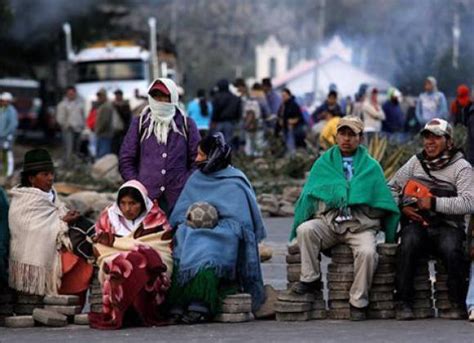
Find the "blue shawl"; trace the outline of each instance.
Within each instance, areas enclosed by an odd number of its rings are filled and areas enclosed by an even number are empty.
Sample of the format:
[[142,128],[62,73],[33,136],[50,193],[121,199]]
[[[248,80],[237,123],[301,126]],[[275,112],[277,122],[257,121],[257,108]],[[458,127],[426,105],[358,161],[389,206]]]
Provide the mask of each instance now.
[[[207,175],[197,171],[189,178],[178,200],[170,217],[169,222],[176,230],[173,255],[178,272],[177,279],[180,285],[187,283],[203,269],[211,268],[219,278],[225,278],[238,281],[245,291],[252,295],[254,310],[258,309],[265,299],[258,249],[258,243],[266,237],[266,233],[260,211],[251,184],[241,171],[233,167],[229,167]],[[206,201],[218,209],[219,217],[218,225],[213,229],[195,229],[186,225],[186,213],[189,206],[198,201]]]

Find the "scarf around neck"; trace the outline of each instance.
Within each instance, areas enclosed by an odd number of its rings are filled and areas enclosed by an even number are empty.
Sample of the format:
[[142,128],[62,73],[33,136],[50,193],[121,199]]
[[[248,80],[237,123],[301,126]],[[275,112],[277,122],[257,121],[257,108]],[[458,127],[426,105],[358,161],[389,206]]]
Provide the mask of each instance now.
[[449,165],[449,164],[455,160],[459,159],[459,154],[461,158],[463,153],[458,150],[460,149],[449,149],[451,150],[446,150],[442,153],[435,159],[428,159],[424,151],[416,155],[420,162],[425,165],[428,170],[433,171],[437,171],[442,169]]

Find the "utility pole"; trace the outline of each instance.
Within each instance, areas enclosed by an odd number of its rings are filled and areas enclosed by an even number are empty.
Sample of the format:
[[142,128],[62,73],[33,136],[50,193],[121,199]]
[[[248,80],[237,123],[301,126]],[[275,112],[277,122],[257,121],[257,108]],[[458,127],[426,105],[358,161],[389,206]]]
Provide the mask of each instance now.
[[461,35],[460,22],[460,18],[458,8],[459,10],[459,3],[457,3],[454,10],[453,26],[452,27],[453,42],[452,61],[452,65],[454,69],[457,69],[459,66],[458,62],[459,58],[459,44]]
[[316,44],[314,57],[315,63],[313,86],[314,92],[314,101],[316,102],[318,98],[319,78],[319,70],[320,48],[322,44],[324,35],[325,27],[325,20],[326,0],[318,0],[317,8],[317,12],[316,35]]

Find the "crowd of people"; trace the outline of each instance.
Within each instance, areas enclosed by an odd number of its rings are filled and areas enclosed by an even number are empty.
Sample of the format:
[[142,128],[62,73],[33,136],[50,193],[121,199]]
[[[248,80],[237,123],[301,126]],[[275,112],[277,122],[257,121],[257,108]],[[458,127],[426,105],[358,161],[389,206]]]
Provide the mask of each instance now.
[[[232,153],[240,147],[235,134],[244,119],[245,139],[251,140],[244,147],[246,153],[257,157],[268,132],[281,134],[290,153],[304,142],[306,119],[290,90],[284,89],[279,96],[268,78],[248,91],[244,83],[236,82],[239,95],[231,93],[228,81],[221,81],[210,102],[202,93],[188,105],[190,117],[180,108],[178,87],[171,79],[159,78],[150,84],[146,106],[138,116],[131,117],[119,151],[119,170],[125,183],[119,188],[116,201],[103,210],[96,223],[91,223],[78,212],[64,205],[54,188],[54,164],[48,150],[34,149],[25,154],[20,185],[12,188],[10,205],[0,193],[0,214],[8,213],[8,222],[0,218],[0,281],[4,287],[31,294],[74,294],[80,297],[82,305],[93,274],[93,264],[98,267],[103,296],[103,313],[89,314],[90,326],[99,329],[117,329],[135,322],[150,326],[171,323],[199,323],[209,321],[219,312],[222,298],[230,294],[244,292],[252,296],[252,310],[256,311],[266,301],[257,245],[267,234],[252,186],[242,171],[232,165]],[[383,231],[386,242],[398,244],[397,263],[397,320],[413,319],[413,299],[414,267],[423,257],[436,256],[442,260],[448,272],[449,299],[452,304],[452,318],[474,320],[474,261],[472,265],[469,292],[466,286],[469,270],[468,255],[464,248],[469,217],[474,211],[474,177],[472,167],[460,149],[453,144],[453,126],[446,120],[445,103],[432,78],[426,81],[426,91],[417,106],[423,149],[402,166],[388,184],[379,165],[363,146],[364,136],[381,130],[392,106],[378,106],[376,89],[368,88],[354,106],[337,104],[337,90],[332,89],[323,107],[315,111],[314,117],[327,121],[320,132],[333,131],[325,137],[326,150],[314,163],[296,206],[290,240],[296,240],[301,250],[301,277],[290,291],[298,295],[321,291],[320,252],[340,243],[348,244],[354,254],[354,280],[350,292],[351,320],[366,319],[370,289],[377,264],[376,235]],[[85,124],[78,114],[84,109],[72,86],[60,106],[68,154],[77,147],[78,128]],[[101,128],[100,121],[110,125],[118,111],[101,89],[98,98],[95,130],[99,151],[113,149],[115,130]],[[453,106],[464,114],[469,103],[460,97]],[[337,112],[352,107],[362,115]],[[399,95],[394,89],[390,102]]]

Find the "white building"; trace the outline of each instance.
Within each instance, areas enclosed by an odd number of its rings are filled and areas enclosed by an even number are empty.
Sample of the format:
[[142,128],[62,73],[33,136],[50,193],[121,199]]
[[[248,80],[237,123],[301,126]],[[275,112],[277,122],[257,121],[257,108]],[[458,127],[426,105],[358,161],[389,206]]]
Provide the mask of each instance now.
[[[321,57],[319,61],[313,60],[302,60],[289,70],[285,69],[284,73],[279,70],[272,78],[273,86],[277,88],[287,87],[297,96],[309,99],[314,99],[315,84],[317,80],[317,100],[320,101],[326,97],[331,84],[336,84],[340,97],[353,96],[358,91],[360,84],[365,83],[377,87],[381,91],[387,90],[390,86],[389,82],[375,75],[370,74],[352,63],[352,50],[344,45],[340,37],[335,36],[327,46],[321,48],[320,53]],[[269,44],[270,40],[273,47],[282,47],[272,35],[263,45],[256,48],[257,53],[256,74],[258,79],[270,76],[269,69],[273,64],[272,59],[287,63],[288,59],[288,48],[278,50],[282,56],[277,56],[278,49],[273,49],[274,54],[270,54]]]
[[270,35],[264,43],[256,47],[256,79],[259,80],[268,77],[274,78],[283,75],[287,71],[288,63],[289,47],[281,45],[274,35]]

